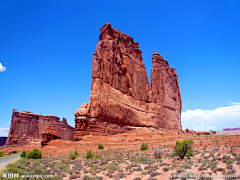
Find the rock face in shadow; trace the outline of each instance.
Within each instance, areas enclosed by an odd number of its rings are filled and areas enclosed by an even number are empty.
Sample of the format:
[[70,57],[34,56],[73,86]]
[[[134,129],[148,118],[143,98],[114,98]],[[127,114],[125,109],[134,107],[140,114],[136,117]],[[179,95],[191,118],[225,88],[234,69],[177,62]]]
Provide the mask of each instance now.
[[53,126],[48,126],[42,133],[42,138],[41,145],[43,146],[48,145],[46,144],[52,140],[59,139],[61,139],[61,137],[59,133],[55,130]]
[[0,146],[4,146],[6,142],[7,138],[8,137],[0,137]]
[[42,115],[34,114],[28,111],[18,112],[18,111],[14,109],[13,111],[11,125],[9,134],[5,145],[8,146],[18,146],[41,145],[42,133],[48,126],[52,126],[60,135],[63,140],[73,140],[74,132],[74,128],[69,125],[64,117],[62,121],[61,122],[59,117],[48,115],[46,116]]
[[74,140],[79,140],[84,135],[91,133],[97,133],[114,134],[124,132],[136,127],[151,127],[181,130],[181,110],[182,106],[181,101],[181,96],[176,72],[174,68],[170,68],[168,62],[156,52],[153,53],[152,60],[153,66],[151,74],[151,86],[150,86],[142,57],[142,53],[137,42],[134,42],[133,38],[113,28],[110,23],[106,23],[100,30],[99,42],[93,55],[92,62],[92,81],[89,105],[85,103],[79,108],[75,114],[75,129]]

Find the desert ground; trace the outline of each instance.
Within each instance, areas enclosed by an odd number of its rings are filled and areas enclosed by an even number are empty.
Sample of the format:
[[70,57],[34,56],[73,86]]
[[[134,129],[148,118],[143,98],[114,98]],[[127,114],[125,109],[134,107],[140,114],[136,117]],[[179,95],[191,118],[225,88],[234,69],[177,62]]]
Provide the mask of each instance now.
[[[44,174],[53,175],[53,179],[94,179],[147,180],[191,179],[240,179],[240,134],[229,134],[225,135],[220,133],[207,135],[200,135],[170,130],[147,128],[140,128],[121,134],[104,136],[98,135],[89,135],[84,137],[79,141],[53,140],[43,147],[37,147],[43,152],[42,159],[35,160],[23,158],[14,163],[10,163],[2,172],[6,172],[10,168],[17,172],[24,174]],[[192,146],[194,157],[186,156],[181,160],[177,155],[173,153],[173,148],[176,144],[176,141],[181,141],[190,139],[194,142]],[[12,150],[23,151],[28,151],[36,147],[1,147],[0,151],[8,151]],[[73,161],[69,156],[69,152],[76,150],[79,154]],[[90,149],[94,154],[93,158],[87,160],[86,155]],[[141,146],[143,142],[148,144],[148,150],[141,151]],[[102,143],[105,149],[98,149],[98,143]],[[161,158],[156,158],[156,155],[161,155]]]

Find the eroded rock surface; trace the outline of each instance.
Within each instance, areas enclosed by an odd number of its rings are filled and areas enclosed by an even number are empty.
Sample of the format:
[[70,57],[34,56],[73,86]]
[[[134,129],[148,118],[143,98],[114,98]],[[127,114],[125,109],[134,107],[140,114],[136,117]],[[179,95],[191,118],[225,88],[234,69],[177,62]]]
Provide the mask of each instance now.
[[92,81],[89,105],[84,104],[79,108],[75,114],[75,131],[74,140],[79,140],[82,136],[92,132],[107,133],[105,134],[124,132],[133,127],[150,127],[182,130],[181,121],[181,96],[176,72],[174,68],[170,68],[168,62],[155,51],[152,57],[153,66],[151,74],[151,86],[150,86],[142,57],[142,53],[137,42],[134,42],[133,38],[113,28],[109,22],[100,29],[100,40],[93,55],[92,62]]
[[61,139],[61,137],[59,133],[55,130],[53,126],[48,126],[42,133],[42,138],[41,145],[43,146],[48,145],[46,144],[52,140],[59,139]]
[[42,133],[48,126],[53,126],[54,128],[60,135],[63,140],[73,140],[74,132],[74,128],[69,125],[64,117],[62,121],[61,122],[59,117],[47,115],[47,116],[35,114],[32,113],[27,111],[19,112],[18,111],[14,109],[13,111],[11,125],[9,134],[5,145],[8,146],[15,146],[23,145],[21,146],[32,145],[41,145]]

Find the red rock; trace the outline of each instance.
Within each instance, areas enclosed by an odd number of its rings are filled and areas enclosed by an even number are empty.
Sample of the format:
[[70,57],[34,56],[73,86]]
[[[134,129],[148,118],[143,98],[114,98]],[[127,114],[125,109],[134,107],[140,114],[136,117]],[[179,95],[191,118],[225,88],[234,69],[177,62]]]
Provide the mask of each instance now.
[[42,138],[41,145],[43,146],[48,145],[46,144],[52,140],[59,139],[61,139],[61,137],[59,133],[55,130],[53,126],[48,126],[42,133]]
[[46,116],[35,114],[32,113],[27,111],[22,112],[18,112],[18,111],[14,109],[13,111],[11,125],[9,134],[5,145],[8,146],[17,146],[36,145],[40,146],[41,144],[42,132],[49,126],[53,126],[54,128],[60,135],[63,140],[73,140],[74,132],[74,128],[68,125],[68,124],[65,118],[64,117],[61,123],[60,118],[59,118],[55,116],[49,116],[51,115]]
[[212,134],[210,132],[204,131],[203,134],[205,135]]
[[99,42],[93,55],[92,62],[92,81],[89,105],[84,104],[79,108],[75,114],[75,131],[74,140],[81,139],[81,136],[94,132],[104,133],[108,134],[108,132],[115,133],[124,132],[133,126],[144,127],[150,127],[181,130],[181,109],[182,108],[180,91],[178,82],[178,78],[174,68],[170,68],[167,61],[155,51],[152,57],[153,66],[151,76],[151,86],[150,86],[142,57],[142,53],[139,48],[138,43],[133,41],[133,38],[113,28],[110,23],[106,23],[100,30]]
[[189,130],[190,129],[186,128],[186,132],[189,132]]

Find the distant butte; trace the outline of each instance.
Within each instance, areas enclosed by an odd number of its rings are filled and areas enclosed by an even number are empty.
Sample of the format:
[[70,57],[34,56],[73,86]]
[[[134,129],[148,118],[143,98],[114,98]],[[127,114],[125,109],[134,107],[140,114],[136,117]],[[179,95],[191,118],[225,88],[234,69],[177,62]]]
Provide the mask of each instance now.
[[74,132],[74,128],[69,125],[64,117],[62,121],[61,122],[59,117],[48,115],[46,116],[42,115],[34,114],[28,111],[18,112],[18,111],[14,109],[13,111],[10,130],[8,137],[6,141],[6,146],[28,146],[32,145],[35,146],[39,146],[41,145],[42,135],[43,131],[49,126],[52,126],[60,135],[62,140],[73,140]]
[[136,127],[149,127],[182,130],[181,119],[181,112],[182,106],[180,90],[178,81],[178,77],[174,68],[170,68],[167,60],[154,51],[152,58],[153,67],[151,73],[151,86],[149,83],[144,63],[143,64],[142,53],[137,42],[131,37],[112,27],[110,23],[106,23],[100,30],[99,42],[93,55],[92,62],[92,83],[89,104],[83,103],[75,114],[75,127],[74,140],[81,140],[83,135],[91,134],[115,134],[124,132]]

